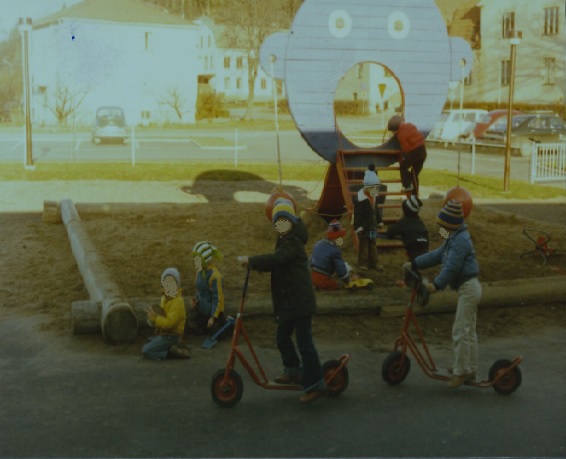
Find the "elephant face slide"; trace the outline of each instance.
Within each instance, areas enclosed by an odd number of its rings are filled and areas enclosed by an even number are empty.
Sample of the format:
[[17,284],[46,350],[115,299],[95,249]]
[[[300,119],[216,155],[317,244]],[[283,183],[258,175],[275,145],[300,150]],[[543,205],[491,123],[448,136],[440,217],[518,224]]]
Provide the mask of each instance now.
[[429,132],[440,114],[446,100],[450,81],[456,81],[469,74],[473,57],[471,48],[464,39],[448,36],[445,24],[434,0],[305,0],[295,17],[289,33],[278,32],[266,38],[260,49],[260,62],[265,72],[275,78],[284,80],[290,110],[297,127],[311,148],[328,161],[335,162],[337,149],[358,149],[336,129],[334,99],[337,86],[342,77],[355,65],[368,62],[383,65],[397,80],[402,92],[405,120],[415,124],[425,134]]

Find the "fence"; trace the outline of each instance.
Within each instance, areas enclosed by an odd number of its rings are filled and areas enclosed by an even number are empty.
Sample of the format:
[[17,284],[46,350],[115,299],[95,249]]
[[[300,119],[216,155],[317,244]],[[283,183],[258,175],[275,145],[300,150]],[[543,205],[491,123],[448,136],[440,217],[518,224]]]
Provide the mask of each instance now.
[[530,183],[565,180],[566,178],[566,142],[561,143],[533,143],[533,148],[531,158],[531,166]]

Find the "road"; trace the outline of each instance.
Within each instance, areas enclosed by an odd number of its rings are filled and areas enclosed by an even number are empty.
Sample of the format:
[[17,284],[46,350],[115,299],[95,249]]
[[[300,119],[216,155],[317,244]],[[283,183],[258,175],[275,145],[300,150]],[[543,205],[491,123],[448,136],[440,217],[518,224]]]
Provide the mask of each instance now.
[[[244,379],[243,399],[234,408],[222,409],[213,404],[209,389],[212,374],[224,365],[229,343],[221,342],[211,352],[193,346],[193,359],[150,363],[126,346],[105,346],[99,336],[57,336],[47,331],[37,333],[38,320],[30,317],[5,317],[0,323],[2,405],[0,421],[0,457],[400,457],[517,457],[566,456],[566,400],[564,387],[566,368],[563,364],[565,331],[557,326],[535,336],[482,340],[480,374],[485,375],[494,360],[523,353],[522,386],[511,396],[498,395],[491,389],[460,388],[453,390],[423,376],[415,361],[407,378],[400,386],[389,386],[380,379],[380,367],[387,353],[341,343],[318,345],[321,360],[336,358],[338,353],[349,352],[352,358],[349,364],[350,385],[342,395],[334,399],[324,398],[306,406],[299,404],[297,392],[262,390],[255,385],[239,363],[236,367]],[[258,354],[270,376],[279,372],[279,355],[274,348],[258,348]],[[450,361],[450,350],[432,348],[437,363]]]
[[[277,133],[258,131],[253,132],[217,131],[193,131],[184,138],[162,137],[158,135],[151,137],[138,137],[133,143],[129,141],[124,145],[114,144],[93,145],[88,133],[79,133],[75,136],[54,134],[36,134],[33,141],[34,161],[38,163],[43,162],[112,162],[137,162],[168,161],[175,162],[194,161],[243,163],[250,162],[277,163]],[[298,131],[287,130],[279,132],[280,152],[283,161],[315,163],[323,160],[314,153],[302,138]],[[449,149],[429,147],[426,167],[433,169],[458,171],[458,152],[455,146]],[[504,162],[503,155],[496,154],[476,153],[475,158],[475,174],[503,178]],[[23,161],[24,151],[22,136],[17,134],[3,134],[0,140],[0,161]],[[511,157],[511,179],[528,181],[530,164],[529,158]],[[472,173],[472,154],[463,148],[460,155],[460,169],[462,173]],[[222,141],[223,146],[209,146],[203,138],[209,139],[213,135]]]

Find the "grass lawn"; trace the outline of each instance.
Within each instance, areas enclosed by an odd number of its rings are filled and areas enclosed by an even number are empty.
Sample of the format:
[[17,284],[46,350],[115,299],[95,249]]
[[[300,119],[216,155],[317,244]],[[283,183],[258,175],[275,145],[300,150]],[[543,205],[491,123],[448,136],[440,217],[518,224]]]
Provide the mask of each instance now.
[[[0,181],[38,181],[111,180],[138,181],[176,181],[193,180],[200,176],[206,175],[207,180],[231,181],[238,180],[259,180],[278,181],[278,169],[276,165],[268,164],[246,164],[237,168],[231,162],[221,163],[178,163],[138,163],[134,166],[122,163],[38,163],[35,170],[25,170],[20,163],[5,163],[0,166]],[[466,174],[461,174],[459,184],[477,198],[536,199],[566,198],[566,191],[557,187],[532,185],[525,181],[510,180],[510,192],[502,192],[503,184],[502,179]],[[319,164],[286,163],[282,165],[283,180],[291,178],[295,181],[321,181],[328,166],[324,161]],[[457,173],[425,169],[421,172],[420,180],[423,185],[446,190],[457,185]],[[380,178],[397,177],[398,171],[385,172],[381,171]]]

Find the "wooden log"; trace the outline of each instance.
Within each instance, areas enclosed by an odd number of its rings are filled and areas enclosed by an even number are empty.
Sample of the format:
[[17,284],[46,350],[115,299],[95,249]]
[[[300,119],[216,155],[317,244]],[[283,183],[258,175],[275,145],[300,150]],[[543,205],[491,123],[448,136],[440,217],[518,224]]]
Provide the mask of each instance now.
[[115,343],[132,341],[137,333],[137,318],[130,305],[123,299],[119,287],[113,282],[112,278],[100,259],[93,243],[82,225],[77,211],[71,200],[63,200],[60,205],[62,219],[67,231],[72,251],[90,296],[90,300],[96,303],[101,303],[100,319],[102,334],[108,342]]

